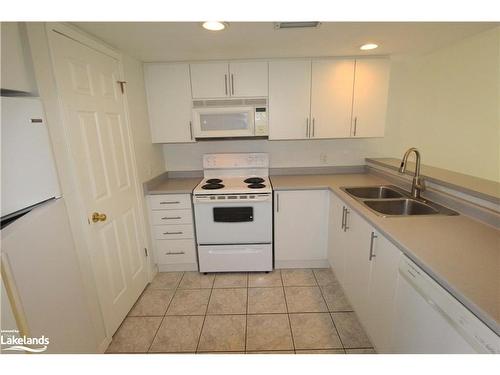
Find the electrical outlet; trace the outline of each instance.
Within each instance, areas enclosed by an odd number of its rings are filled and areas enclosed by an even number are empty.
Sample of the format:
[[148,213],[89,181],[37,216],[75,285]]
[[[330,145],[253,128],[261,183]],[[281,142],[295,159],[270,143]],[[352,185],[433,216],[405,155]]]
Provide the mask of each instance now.
[[320,162],[323,164],[327,164],[327,154],[325,153],[320,153]]

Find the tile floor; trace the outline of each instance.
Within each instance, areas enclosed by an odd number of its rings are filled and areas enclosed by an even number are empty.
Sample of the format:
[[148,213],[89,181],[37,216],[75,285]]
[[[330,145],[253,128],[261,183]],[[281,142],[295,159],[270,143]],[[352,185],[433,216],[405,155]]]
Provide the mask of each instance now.
[[138,300],[114,336],[107,353],[268,353],[273,354],[302,353],[333,354],[376,353],[359,323],[331,269],[283,269],[267,273],[201,274],[197,272],[177,272],[159,273]]

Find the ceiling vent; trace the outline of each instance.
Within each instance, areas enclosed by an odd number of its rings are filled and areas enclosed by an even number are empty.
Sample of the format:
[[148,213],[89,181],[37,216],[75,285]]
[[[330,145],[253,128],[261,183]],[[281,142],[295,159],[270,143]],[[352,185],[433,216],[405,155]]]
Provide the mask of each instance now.
[[284,29],[305,28],[317,28],[319,27],[321,23],[316,21],[304,21],[300,22],[277,22],[274,24],[274,28],[278,30],[279,29]]

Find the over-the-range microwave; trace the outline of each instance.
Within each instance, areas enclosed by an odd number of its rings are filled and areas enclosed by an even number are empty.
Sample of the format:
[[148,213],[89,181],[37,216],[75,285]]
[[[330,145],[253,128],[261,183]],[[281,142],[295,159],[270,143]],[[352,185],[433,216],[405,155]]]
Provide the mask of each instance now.
[[267,98],[253,98],[251,99],[227,99],[193,100],[193,127],[195,138],[201,139],[206,138],[259,137],[268,137],[268,131]]

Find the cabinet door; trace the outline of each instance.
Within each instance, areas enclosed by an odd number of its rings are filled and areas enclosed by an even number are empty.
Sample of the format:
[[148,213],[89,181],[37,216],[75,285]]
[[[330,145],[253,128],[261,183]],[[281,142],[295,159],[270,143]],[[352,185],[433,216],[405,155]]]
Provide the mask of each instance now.
[[379,353],[388,353],[390,349],[393,319],[394,302],[398,276],[398,266],[401,254],[400,250],[382,235],[378,234],[374,241],[370,283],[368,291],[368,309],[370,313],[365,326],[376,348]]
[[353,89],[354,79],[354,60],[322,60],[312,62],[311,114],[312,119],[311,138],[338,138],[349,137],[350,133],[352,108]]
[[348,207],[345,221],[347,228],[346,233],[347,233],[345,245],[345,276],[343,285],[349,299],[362,323],[366,321],[368,314],[369,316],[367,300],[370,279],[371,265],[369,256],[372,228],[361,216]]
[[194,142],[192,130],[191,117],[191,98],[189,72],[189,68],[188,64],[145,64],[144,67],[146,89],[152,140],[153,143],[169,143]]
[[354,94],[353,103],[352,130],[351,135],[357,137],[383,137],[384,135],[387,104],[390,65],[390,61],[386,59],[363,59],[356,60]]
[[268,64],[266,60],[265,62],[233,62],[229,64],[230,76],[230,94],[234,97],[268,97]]
[[314,262],[326,262],[327,254],[328,196],[328,191],[322,190],[302,190],[300,191],[281,191],[275,192],[274,238],[275,260],[278,267],[302,267],[308,264],[314,265]]
[[345,239],[346,232],[343,231],[343,225],[344,211],[345,207],[342,201],[332,193],[330,193],[330,205],[329,228],[328,261],[337,278],[341,283],[344,281],[345,255]]
[[310,109],[311,61],[305,60],[299,61],[273,61],[269,62],[269,139],[273,140],[288,139],[303,139],[308,138],[309,131]]
[[229,96],[229,77],[228,64],[225,62],[214,62],[210,63],[196,63],[190,64],[192,95],[193,98],[221,98]]

